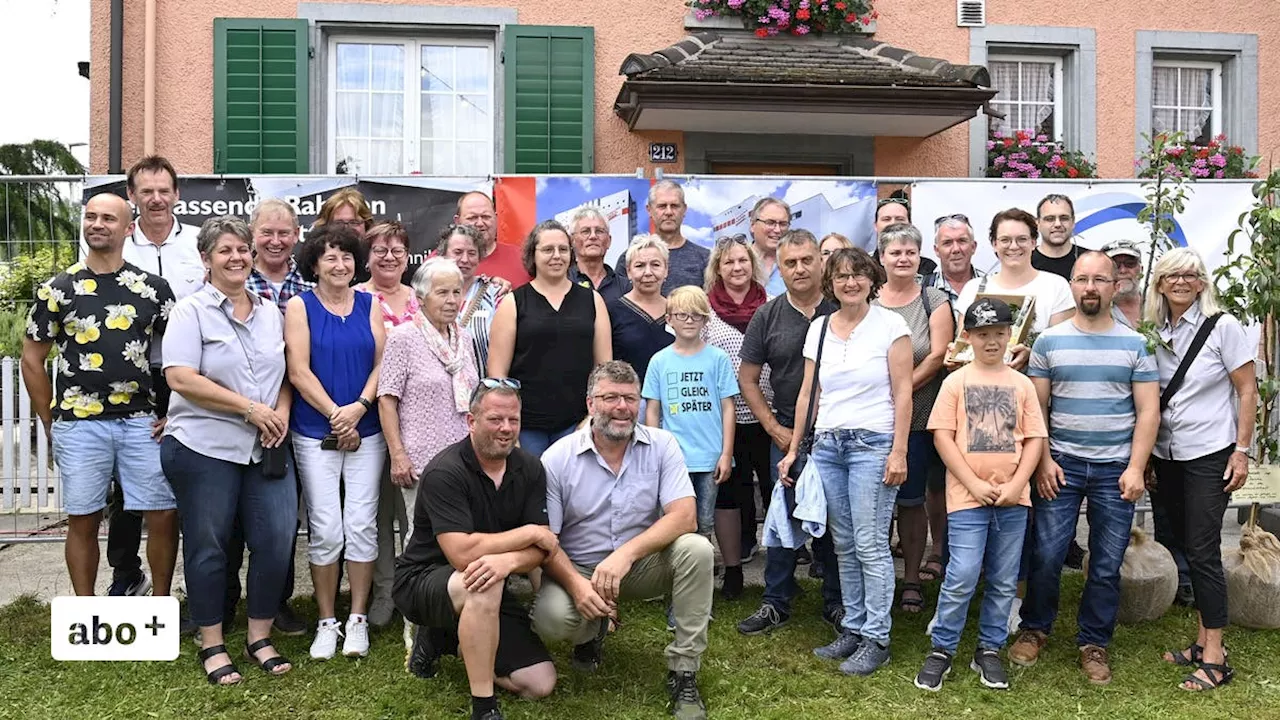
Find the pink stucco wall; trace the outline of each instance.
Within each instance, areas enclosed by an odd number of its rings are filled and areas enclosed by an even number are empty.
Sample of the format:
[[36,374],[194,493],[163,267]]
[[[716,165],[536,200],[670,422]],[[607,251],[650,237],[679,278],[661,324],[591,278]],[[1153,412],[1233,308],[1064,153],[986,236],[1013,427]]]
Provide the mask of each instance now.
[[[1275,0],[1236,0],[1230,12],[1206,12],[1204,5],[1181,0],[1121,0],[1115,3],[1051,0],[988,0],[989,24],[1083,26],[1097,29],[1098,155],[1102,176],[1131,176],[1134,147],[1135,44],[1138,29],[1256,33],[1259,37],[1259,78],[1272,78],[1280,67],[1280,3]],[[212,26],[214,17],[296,17],[297,0],[185,0],[181,3],[157,3],[156,151],[169,156],[183,173],[212,171]],[[683,0],[654,0],[638,3],[608,3],[606,12],[597,0],[489,0],[486,4],[518,7],[520,24],[594,24],[596,35],[596,168],[598,172],[632,172],[638,167],[651,168],[646,158],[649,141],[680,141],[680,133],[630,133],[611,108],[623,78],[616,73],[626,54],[661,49],[685,35]],[[880,15],[878,39],[916,52],[961,63],[968,61],[969,30],[955,27],[955,0],[876,0]],[[880,175],[955,176],[968,172],[968,129],[964,124],[931,138],[877,138],[876,171]],[[123,159],[126,166],[142,154],[143,0],[125,0]],[[94,68],[91,95],[91,167],[97,173],[108,165],[109,0],[92,0],[91,60]],[[1259,90],[1259,146],[1267,166],[1272,149],[1280,145],[1280,86],[1263,81]],[[476,5],[468,0],[430,0],[434,5]],[[421,0],[380,0],[388,4],[422,4]],[[663,165],[669,173],[682,168]]]

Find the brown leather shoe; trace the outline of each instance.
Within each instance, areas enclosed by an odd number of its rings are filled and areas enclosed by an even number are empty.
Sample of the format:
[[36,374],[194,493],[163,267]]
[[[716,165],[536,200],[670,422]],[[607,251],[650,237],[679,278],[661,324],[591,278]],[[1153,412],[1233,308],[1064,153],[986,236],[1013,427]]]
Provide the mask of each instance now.
[[1089,681],[1096,685],[1108,685],[1112,679],[1112,674],[1109,664],[1109,656],[1106,649],[1095,645],[1086,645],[1080,648],[1079,662],[1082,670]]
[[1041,650],[1048,643],[1048,637],[1044,632],[1037,630],[1022,630],[1009,650],[1008,655],[1011,662],[1022,667],[1031,667],[1036,663]]

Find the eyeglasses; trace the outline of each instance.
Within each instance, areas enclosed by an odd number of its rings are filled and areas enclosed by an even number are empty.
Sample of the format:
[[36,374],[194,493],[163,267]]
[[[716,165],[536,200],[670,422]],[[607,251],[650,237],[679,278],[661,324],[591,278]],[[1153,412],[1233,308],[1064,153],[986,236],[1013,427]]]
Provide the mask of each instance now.
[[360,219],[356,219],[354,220],[337,220],[331,221],[332,224],[352,229],[361,229],[366,227],[367,221]]
[[790,220],[784,220],[762,219],[757,218],[756,221],[771,229],[788,229],[790,225]]
[[934,226],[936,231],[944,222],[951,220],[956,220],[962,222],[967,226],[971,226],[971,222],[967,216],[963,214],[952,214],[938,217],[934,221]]
[[1029,236],[1005,237],[997,237],[995,243],[997,247],[1008,247],[1012,245],[1026,246],[1030,246],[1034,244],[1034,239]]
[[739,233],[731,236],[722,236],[716,240],[715,246],[718,248],[723,248],[733,244],[748,246],[747,235]]
[[378,257],[384,257],[389,254],[396,259],[404,258],[407,254],[407,250],[403,246],[390,247],[383,245],[371,248],[371,254]]
[[610,235],[608,227],[601,228],[593,227],[585,227],[583,228],[578,228],[574,234],[584,237],[598,236],[603,237],[607,237]]
[[675,321],[684,323],[701,321],[707,319],[708,316],[697,313],[675,312],[673,313],[669,313],[669,317]]
[[1181,273],[1179,274],[1171,274],[1164,277],[1170,284],[1182,283],[1183,284],[1190,284],[1201,279],[1200,273]]
[[521,384],[519,380],[512,378],[503,378],[485,377],[480,379],[471,396],[471,402],[474,403],[477,398],[489,391],[501,388],[519,392],[521,388]]
[[1114,278],[1082,276],[1077,276],[1070,279],[1072,283],[1081,286],[1087,286],[1092,283],[1093,285],[1100,286],[1107,285],[1115,282]]
[[638,405],[640,401],[639,395],[633,394],[607,393],[602,394],[597,394],[592,396],[596,401],[606,405],[614,405],[621,401],[627,405]]

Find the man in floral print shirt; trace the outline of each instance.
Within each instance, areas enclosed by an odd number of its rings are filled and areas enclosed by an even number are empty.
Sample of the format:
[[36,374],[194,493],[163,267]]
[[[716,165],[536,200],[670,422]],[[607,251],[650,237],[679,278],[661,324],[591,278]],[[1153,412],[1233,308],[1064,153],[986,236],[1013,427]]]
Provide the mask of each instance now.
[[[124,491],[126,510],[143,513],[149,531],[147,554],[153,577],[153,595],[169,595],[177,547],[176,501],[160,467],[158,435],[149,358],[152,340],[162,334],[175,297],[166,281],[122,260],[123,243],[133,228],[131,208],[121,197],[106,193],[92,197],[84,208],[83,233],[88,248],[84,259],[40,286],[28,320],[22,358],[23,379],[40,419],[52,437],[55,460],[60,470],[63,505],[70,517],[65,556],[76,595],[93,595],[99,561],[98,530],[114,468]],[[52,378],[45,372],[45,362],[51,348],[57,346]]]

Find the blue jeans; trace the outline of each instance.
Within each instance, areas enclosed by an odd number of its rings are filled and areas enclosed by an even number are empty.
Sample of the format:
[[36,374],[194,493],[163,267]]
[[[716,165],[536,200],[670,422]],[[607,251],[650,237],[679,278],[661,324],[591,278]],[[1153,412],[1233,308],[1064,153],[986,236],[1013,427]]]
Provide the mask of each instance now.
[[974,594],[981,574],[985,571],[985,586],[979,621],[978,648],[1000,650],[1007,639],[1009,614],[1017,591],[1018,571],[1028,519],[1028,510],[1025,506],[999,507],[992,506],[959,510],[948,514],[948,544],[950,556],[939,598],[932,638],[933,646],[955,654],[971,600]]
[[1054,500],[1046,500],[1033,493],[1035,511],[1034,544],[1026,597],[1021,610],[1021,628],[1050,632],[1058,611],[1061,575],[1068,547],[1075,535],[1082,500],[1087,497],[1087,518],[1089,526],[1089,564],[1086,582],[1078,613],[1077,645],[1108,646],[1114,630],[1119,604],[1121,563],[1129,542],[1135,506],[1121,497],[1118,481],[1126,467],[1126,463],[1087,461],[1053,451],[1052,456],[1063,470],[1065,483]]
[[536,457],[540,457],[550,446],[560,439],[574,432],[577,428],[577,423],[558,431],[552,431],[533,429],[522,429],[519,434],[519,442],[522,449]]
[[238,520],[251,554],[247,579],[247,614],[252,619],[270,619],[276,616],[291,562],[291,547],[296,534],[298,501],[293,462],[289,457],[285,478],[265,478],[261,463],[244,465],[208,457],[192,450],[170,435],[161,443],[161,465],[176,495],[183,540],[183,556],[191,618],[201,628],[222,623],[228,583],[228,549],[232,547],[233,529]]
[[714,472],[689,472],[695,492],[697,519],[697,533],[709,538],[712,535],[718,490],[718,486],[714,480]]
[[[792,601],[799,591],[799,586],[795,579],[796,563],[796,550],[782,547],[768,547],[765,554],[764,585],[763,602],[786,614],[790,613]],[[822,563],[824,570],[822,584],[823,608],[843,605],[835,554],[831,550],[830,532],[812,541],[814,561]],[[777,465],[783,455],[769,438],[770,460],[770,494],[773,485],[777,480]]]
[[889,544],[889,530],[898,488],[884,484],[885,465],[893,440],[892,434],[849,429],[818,431],[810,461],[817,463],[826,497],[828,525],[836,555],[845,614],[842,627],[883,645],[888,645],[891,622],[890,611],[894,598],[895,570]]

